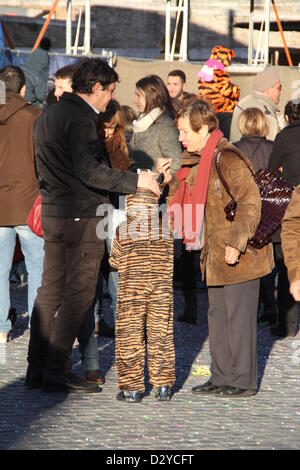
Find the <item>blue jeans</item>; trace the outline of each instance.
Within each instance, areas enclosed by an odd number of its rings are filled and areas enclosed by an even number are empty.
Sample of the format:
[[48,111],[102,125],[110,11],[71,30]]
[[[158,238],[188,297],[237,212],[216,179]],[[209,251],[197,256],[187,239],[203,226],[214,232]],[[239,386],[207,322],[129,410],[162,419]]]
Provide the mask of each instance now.
[[95,300],[94,301],[89,309],[84,321],[81,327],[80,332],[78,336],[79,348],[81,355],[82,365],[84,372],[88,371],[99,370],[98,345],[97,340],[95,337],[95,320],[99,321],[101,315],[102,305],[103,276],[100,270],[98,277],[96,288]]
[[96,337],[94,336],[95,330],[95,326],[94,307],[95,303],[93,303],[87,314],[79,332],[78,336],[79,348],[81,354],[82,360],[82,365],[84,372],[88,371],[92,371],[99,370],[98,346]]
[[[102,311],[103,285],[103,276],[100,270],[96,288],[95,302],[91,306],[88,312],[85,320],[78,335],[79,347],[82,357],[82,364],[84,371],[99,369],[98,352],[97,341],[94,335],[95,331],[95,320],[99,321],[101,317]],[[116,319],[117,292],[118,288],[118,273],[113,271],[109,273],[108,284],[108,291],[111,298],[112,304],[114,323]],[[112,214],[111,227],[111,232],[106,240],[106,244],[109,255],[117,226],[126,219],[125,212],[121,210],[114,210]]]
[[[109,256],[110,255],[115,234],[117,228],[120,224],[126,220],[125,210],[115,209],[112,214],[112,230],[109,235],[106,239],[106,245]],[[118,287],[118,271],[110,271],[108,279],[108,291],[111,298],[113,311],[114,323],[116,320],[117,297]]]
[[112,304],[111,304],[113,312],[114,324],[116,321],[116,313],[117,303],[118,283],[118,272],[116,271],[111,271],[109,272],[108,283],[108,292],[110,296]]
[[18,234],[22,251],[24,255],[26,267],[28,274],[28,312],[30,318],[37,290],[40,287],[43,269],[43,239],[34,234],[27,225],[22,225],[13,227],[0,227],[0,291],[1,295],[0,300],[0,332],[8,333],[11,328],[10,322],[7,318],[10,307],[9,279],[16,242],[16,234]]
[[100,319],[102,315],[102,310],[103,290],[103,275],[101,271],[99,273],[96,287],[95,302],[93,305],[93,310],[96,322],[100,321]]

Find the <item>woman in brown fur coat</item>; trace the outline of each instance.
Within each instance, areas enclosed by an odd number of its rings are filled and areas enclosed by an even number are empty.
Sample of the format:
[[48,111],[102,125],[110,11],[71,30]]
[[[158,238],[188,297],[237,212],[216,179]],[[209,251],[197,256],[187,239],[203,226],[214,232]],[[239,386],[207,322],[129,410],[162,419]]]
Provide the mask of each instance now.
[[[211,377],[209,381],[192,389],[193,393],[202,394],[215,394],[220,397],[253,396],[257,390],[257,369],[256,320],[259,290],[259,279],[270,272],[273,266],[273,256],[268,246],[259,250],[248,247],[248,241],[254,234],[260,220],[261,206],[260,194],[252,175],[244,162],[237,155],[238,150],[227,141],[219,130],[217,117],[211,105],[203,100],[197,101],[179,111],[177,122],[180,134],[179,139],[188,152],[199,155],[199,164],[190,168],[182,168],[176,175],[180,185],[170,204],[170,210],[181,208],[183,215],[183,226],[180,232],[188,249],[202,249],[201,256],[202,273],[207,277],[209,304],[208,316],[211,359]],[[236,214],[233,222],[227,221],[224,209],[231,200],[222,184],[216,169],[216,156],[221,152],[220,164],[223,175],[237,204]],[[184,208],[187,203],[192,208],[185,217]],[[174,226],[176,231],[176,216]]]

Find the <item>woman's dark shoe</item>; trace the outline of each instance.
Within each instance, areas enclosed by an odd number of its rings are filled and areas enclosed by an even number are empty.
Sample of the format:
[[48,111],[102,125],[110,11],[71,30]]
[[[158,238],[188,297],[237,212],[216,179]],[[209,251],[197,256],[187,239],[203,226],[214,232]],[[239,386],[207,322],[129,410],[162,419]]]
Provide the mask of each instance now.
[[86,371],[84,374],[85,380],[90,383],[95,383],[99,385],[103,385],[105,381],[104,382],[104,378],[100,375],[100,371],[98,370],[93,370],[89,371]]
[[122,390],[117,394],[116,399],[119,401],[125,401],[131,403],[137,403],[141,402],[143,394],[142,392],[138,391],[128,391]]
[[228,386],[224,386],[223,388],[215,393],[216,396],[221,397],[228,398],[243,397],[247,397],[255,395],[257,393],[257,389],[244,389],[236,387]]
[[201,385],[196,386],[191,389],[191,392],[195,394],[203,394],[201,395],[208,394],[213,394],[220,390],[224,388],[224,386],[214,385],[210,380],[205,383]]
[[159,401],[170,401],[171,399],[171,390],[169,386],[162,386],[155,388],[155,398]]

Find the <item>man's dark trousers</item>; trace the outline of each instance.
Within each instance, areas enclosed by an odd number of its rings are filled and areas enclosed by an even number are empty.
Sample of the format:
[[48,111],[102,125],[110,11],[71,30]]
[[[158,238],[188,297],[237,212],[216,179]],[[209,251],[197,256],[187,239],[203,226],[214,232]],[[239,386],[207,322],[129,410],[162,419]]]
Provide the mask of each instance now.
[[37,373],[43,372],[47,376],[70,372],[72,347],[85,317],[94,299],[98,274],[104,251],[104,241],[99,239],[96,234],[96,228],[100,218],[85,218],[79,219],[48,217],[42,217],[45,245],[44,269],[41,286],[38,291],[32,315],[28,361],[31,369]]

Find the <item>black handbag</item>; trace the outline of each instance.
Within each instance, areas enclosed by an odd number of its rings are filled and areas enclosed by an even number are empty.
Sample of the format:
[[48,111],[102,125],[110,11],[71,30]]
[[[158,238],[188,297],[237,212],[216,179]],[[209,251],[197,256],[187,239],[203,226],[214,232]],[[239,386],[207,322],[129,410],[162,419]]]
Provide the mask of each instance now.
[[[249,240],[248,244],[255,248],[261,248],[270,242],[272,235],[280,226],[286,209],[291,198],[294,188],[291,184],[276,174],[273,170],[261,169],[254,173],[253,169],[243,154],[236,148],[229,149],[235,152],[244,162],[250,171],[259,189],[262,204],[261,209],[261,218],[259,224],[253,237]],[[228,221],[233,221],[236,213],[237,204],[230,192],[230,189],[224,178],[221,170],[220,161],[222,153],[220,151],[216,158],[215,164],[220,179],[226,191],[231,198],[231,200],[224,209]]]

